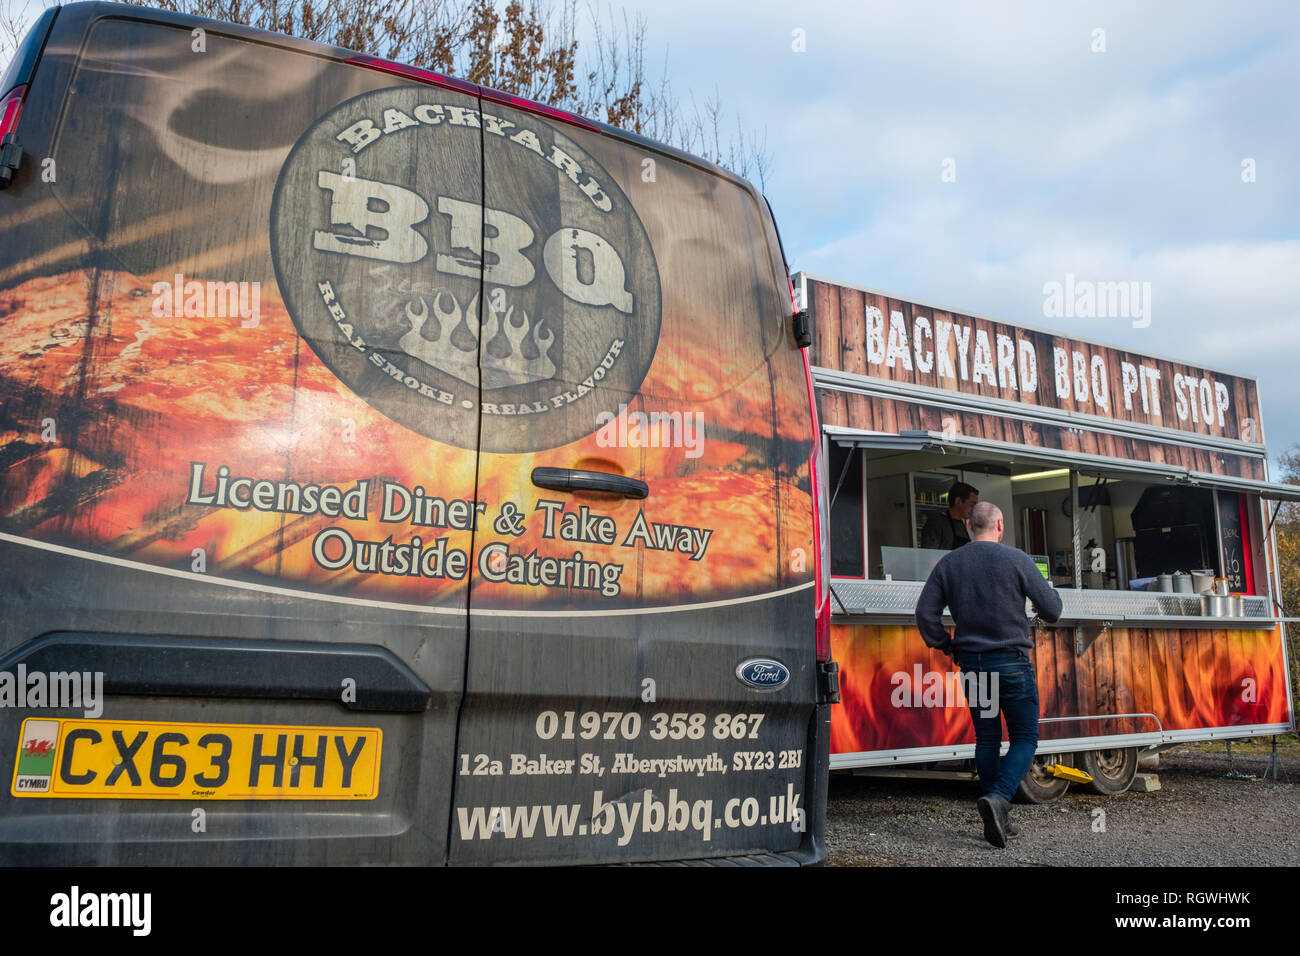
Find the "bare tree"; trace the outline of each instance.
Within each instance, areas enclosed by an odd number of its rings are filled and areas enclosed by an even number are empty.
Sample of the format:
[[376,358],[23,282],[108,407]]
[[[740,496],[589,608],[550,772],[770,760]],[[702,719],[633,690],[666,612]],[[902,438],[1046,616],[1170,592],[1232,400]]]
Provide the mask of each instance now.
[[589,53],[585,96],[573,111],[677,147],[710,160],[745,177],[756,180],[763,190],[774,160],[767,144],[767,130],[746,132],[741,117],[736,116],[736,133],[723,138],[725,112],[718,90],[701,105],[691,93],[689,111],[683,110],[669,79],[667,49],[657,83],[647,79],[644,66],[646,29],[644,17],[629,18],[625,9],[622,14],[621,32],[608,6],[604,20],[590,1],[587,8],[595,52]]
[[585,10],[589,44],[580,52],[578,0],[563,0],[558,11],[532,0],[526,8],[520,0],[512,0],[499,16],[491,0],[474,0],[470,10],[469,36],[454,69],[468,80],[538,101],[664,142],[701,156],[765,185],[772,163],[765,130],[746,132],[740,117],[736,117],[736,132],[724,138],[725,113],[718,91],[702,105],[690,96],[691,111],[683,112],[668,80],[667,58],[658,83],[647,78],[645,64],[647,26],[643,16],[630,17],[625,9],[618,18],[610,7],[598,8],[588,0]]
[[[640,134],[694,153],[756,181],[764,189],[773,162],[765,131],[748,130],[738,115],[734,132],[724,134],[725,113],[717,90],[701,104],[690,94],[690,110],[683,110],[668,80],[667,50],[658,80],[646,78],[646,19],[588,1],[580,12],[577,0],[509,0],[500,11],[493,0],[124,0],[134,5],[154,7],[301,37],[456,76]],[[30,23],[19,0],[0,0],[0,63],[7,63]]]
[[[1275,530],[1280,586],[1279,607],[1284,616],[1295,616],[1300,608],[1300,504],[1280,501],[1276,506]],[[1280,455],[1280,475],[1274,479],[1290,484],[1300,484],[1300,445],[1293,445]],[[1292,674],[1294,705],[1300,707],[1300,635],[1294,627],[1287,630]]]
[[[0,74],[6,69],[16,50],[18,44],[30,26],[26,5],[17,0],[0,0]],[[50,0],[46,0],[46,6],[51,5]],[[0,95],[7,91],[0,90]]]

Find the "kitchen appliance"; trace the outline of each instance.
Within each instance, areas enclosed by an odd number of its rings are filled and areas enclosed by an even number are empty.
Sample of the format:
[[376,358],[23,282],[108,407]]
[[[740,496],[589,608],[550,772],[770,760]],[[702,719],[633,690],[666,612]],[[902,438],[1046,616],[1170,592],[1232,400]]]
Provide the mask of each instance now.
[[1143,492],[1132,512],[1137,576],[1157,575],[1187,568],[1202,568],[1216,563],[1211,549],[1215,528],[1212,493],[1207,489],[1172,486],[1152,486]]

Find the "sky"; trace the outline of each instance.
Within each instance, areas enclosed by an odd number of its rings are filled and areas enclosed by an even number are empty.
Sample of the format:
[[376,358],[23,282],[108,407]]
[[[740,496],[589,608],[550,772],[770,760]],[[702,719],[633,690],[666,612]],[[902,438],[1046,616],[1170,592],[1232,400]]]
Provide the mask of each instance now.
[[[1259,379],[1265,437],[1273,459],[1300,438],[1300,100],[1300,4],[1256,2],[842,2],[627,0],[612,7],[645,18],[647,67],[664,64],[678,96],[716,94],[746,128],[765,129],[774,164],[765,184],[792,268],[888,291],[904,299],[939,304]],[[1044,285],[1067,277],[1094,282],[1149,282],[1149,324],[1134,318],[1059,318],[1045,314]]]

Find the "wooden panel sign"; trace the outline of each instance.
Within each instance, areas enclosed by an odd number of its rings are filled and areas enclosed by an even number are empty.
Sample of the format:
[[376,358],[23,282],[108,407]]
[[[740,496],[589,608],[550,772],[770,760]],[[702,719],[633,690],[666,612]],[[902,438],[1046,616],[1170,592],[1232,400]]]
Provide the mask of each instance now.
[[986,318],[956,313],[806,276],[806,302],[814,329],[814,359],[817,366],[898,382],[1154,426],[1263,444],[1255,380]]

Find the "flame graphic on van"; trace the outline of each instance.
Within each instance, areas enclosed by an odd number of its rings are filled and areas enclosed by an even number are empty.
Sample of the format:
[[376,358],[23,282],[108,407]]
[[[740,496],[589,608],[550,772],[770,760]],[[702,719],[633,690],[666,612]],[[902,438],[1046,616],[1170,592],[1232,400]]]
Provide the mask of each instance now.
[[[153,276],[80,272],[33,278],[0,294],[7,335],[0,345],[0,399],[19,417],[0,441],[8,463],[0,473],[0,528],[8,533],[174,569],[190,569],[197,549],[207,557],[205,574],[427,606],[458,607],[467,601],[465,581],[323,569],[312,557],[313,539],[338,521],[328,517],[185,505],[191,462],[238,464],[241,474],[350,486],[363,479],[377,492],[385,479],[450,497],[474,488],[495,514],[503,501],[516,500],[535,466],[599,460],[601,469],[635,475],[655,488],[651,501],[602,501],[595,507],[621,529],[616,543],[569,546],[544,538],[539,520],[510,542],[513,551],[568,556],[580,549],[585,560],[624,565],[620,599],[473,578],[477,606],[509,608],[656,606],[756,594],[805,582],[809,573],[782,560],[795,542],[811,548],[807,461],[770,461],[772,441],[795,448],[807,426],[794,415],[773,415],[772,378],[752,373],[754,357],[716,348],[716,326],[680,309],[666,315],[672,346],[659,349],[639,399],[646,412],[704,409],[717,433],[690,459],[677,449],[602,447],[595,432],[558,448],[536,453],[474,452],[401,428],[342,383],[299,337],[275,289],[265,288],[259,326],[151,315]],[[642,507],[649,522],[691,523],[714,531],[707,558],[620,546]],[[406,544],[416,535],[431,544],[429,529],[380,522],[374,501],[368,519],[343,521],[353,538]],[[778,407],[798,408],[805,383],[791,375],[778,380]],[[442,528],[448,548],[471,548],[470,531]],[[72,432],[72,423],[100,417],[112,426]],[[393,299],[396,329],[403,306],[419,295]],[[51,442],[40,438],[46,417],[54,420]],[[484,544],[492,540],[490,519],[479,530]],[[87,316],[92,300],[100,317]]]
[[[518,309],[520,319],[515,319],[516,305],[509,306],[503,316],[489,302],[487,322],[479,322],[479,298],[476,293],[463,309],[452,291],[434,287],[429,296],[431,307],[422,294],[404,305],[403,312],[412,329],[399,340],[399,345],[406,354],[472,385],[479,383],[478,355],[482,341],[481,385],[485,389],[497,389],[551,379],[556,373],[556,367],[548,353],[556,338],[542,319],[535,322],[522,308]],[[455,352],[464,353],[461,358],[454,357]]]

